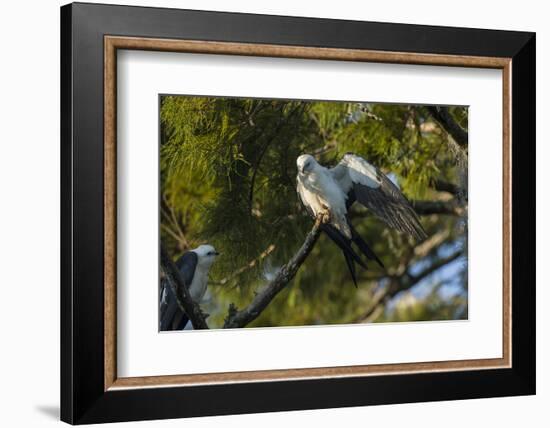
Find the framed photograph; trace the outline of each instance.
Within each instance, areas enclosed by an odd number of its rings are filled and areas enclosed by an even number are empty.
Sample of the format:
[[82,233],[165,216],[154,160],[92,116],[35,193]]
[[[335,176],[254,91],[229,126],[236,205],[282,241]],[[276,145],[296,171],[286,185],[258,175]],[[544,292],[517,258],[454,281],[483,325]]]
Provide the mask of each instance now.
[[75,3],[61,8],[61,144],[62,168],[61,419],[75,424],[535,394],[535,35],[531,33]]

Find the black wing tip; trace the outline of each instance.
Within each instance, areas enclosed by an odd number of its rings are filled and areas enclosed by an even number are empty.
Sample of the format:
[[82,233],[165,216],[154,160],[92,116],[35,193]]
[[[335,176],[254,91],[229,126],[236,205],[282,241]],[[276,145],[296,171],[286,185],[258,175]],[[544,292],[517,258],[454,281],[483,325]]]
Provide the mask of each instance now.
[[352,257],[347,253],[344,251],[342,251],[342,255],[343,254],[349,271],[354,284],[355,288],[358,288],[356,276],[356,271],[354,261]]
[[321,230],[325,232],[330,239],[340,248],[344,257],[355,287],[358,288],[355,265],[357,263],[366,270],[368,270],[367,265],[351,247],[351,241],[339,232],[338,230],[331,226],[326,224],[321,224]]

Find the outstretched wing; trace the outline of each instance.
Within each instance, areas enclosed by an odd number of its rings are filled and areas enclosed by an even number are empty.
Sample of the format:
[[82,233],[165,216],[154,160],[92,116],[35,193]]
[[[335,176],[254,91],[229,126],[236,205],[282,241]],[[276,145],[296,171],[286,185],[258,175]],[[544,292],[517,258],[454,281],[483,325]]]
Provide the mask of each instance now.
[[[187,323],[188,319],[187,315],[178,306],[176,297],[171,288],[164,279],[161,283],[160,308],[160,331],[173,330],[180,330],[184,328]],[[198,259],[197,253],[191,251],[182,255],[175,263],[179,270],[186,287],[189,288],[193,279]]]
[[347,153],[338,165],[330,170],[331,173],[340,186],[348,196],[348,207],[356,201],[368,208],[373,213],[391,227],[399,231],[407,233],[419,240],[425,239],[427,236],[416,213],[408,201],[395,184],[377,168],[359,156]]

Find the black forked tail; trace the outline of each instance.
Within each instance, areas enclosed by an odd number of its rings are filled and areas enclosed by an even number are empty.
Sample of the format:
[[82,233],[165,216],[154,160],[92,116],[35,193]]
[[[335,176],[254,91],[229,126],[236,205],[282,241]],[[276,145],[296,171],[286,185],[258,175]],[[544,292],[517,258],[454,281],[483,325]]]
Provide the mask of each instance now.
[[353,227],[350,221],[349,223],[350,228],[352,235],[352,240],[366,257],[370,260],[374,260],[378,263],[380,267],[385,268],[385,267],[381,261]]
[[321,224],[320,229],[326,233],[331,240],[340,248],[344,257],[351,276],[356,287],[357,287],[356,270],[355,263],[357,263],[365,269],[368,269],[366,264],[352,247],[352,241],[369,260],[374,260],[383,268],[385,268],[381,261],[353,227],[350,222],[349,224],[352,235],[351,239],[348,238],[339,231],[333,226],[329,224]]

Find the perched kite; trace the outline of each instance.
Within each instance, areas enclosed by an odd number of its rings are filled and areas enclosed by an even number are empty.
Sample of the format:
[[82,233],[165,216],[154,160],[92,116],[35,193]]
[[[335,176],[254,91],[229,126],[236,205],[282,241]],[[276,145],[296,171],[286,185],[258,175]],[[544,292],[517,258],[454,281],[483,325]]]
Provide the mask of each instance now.
[[[220,254],[210,245],[200,245],[200,246],[183,254],[175,263],[178,268],[192,299],[197,303],[201,301],[206,291],[208,280],[208,274],[211,267],[216,258]],[[161,283],[160,298],[160,331],[173,330],[183,330],[187,324],[189,320],[188,316],[179,308],[176,298],[171,288],[164,279]]]
[[341,248],[353,280],[356,285],[356,277],[355,262],[365,268],[367,266],[352,247],[353,242],[369,260],[374,260],[383,268],[382,263],[353,227],[349,219],[348,212],[352,204],[356,201],[368,208],[374,215],[396,230],[407,233],[419,240],[426,239],[426,234],[415,211],[396,185],[377,168],[359,156],[348,152],[335,167],[328,169],[319,164],[312,155],[305,154],[297,157],[297,191],[309,214],[314,217],[323,216],[322,230]]

